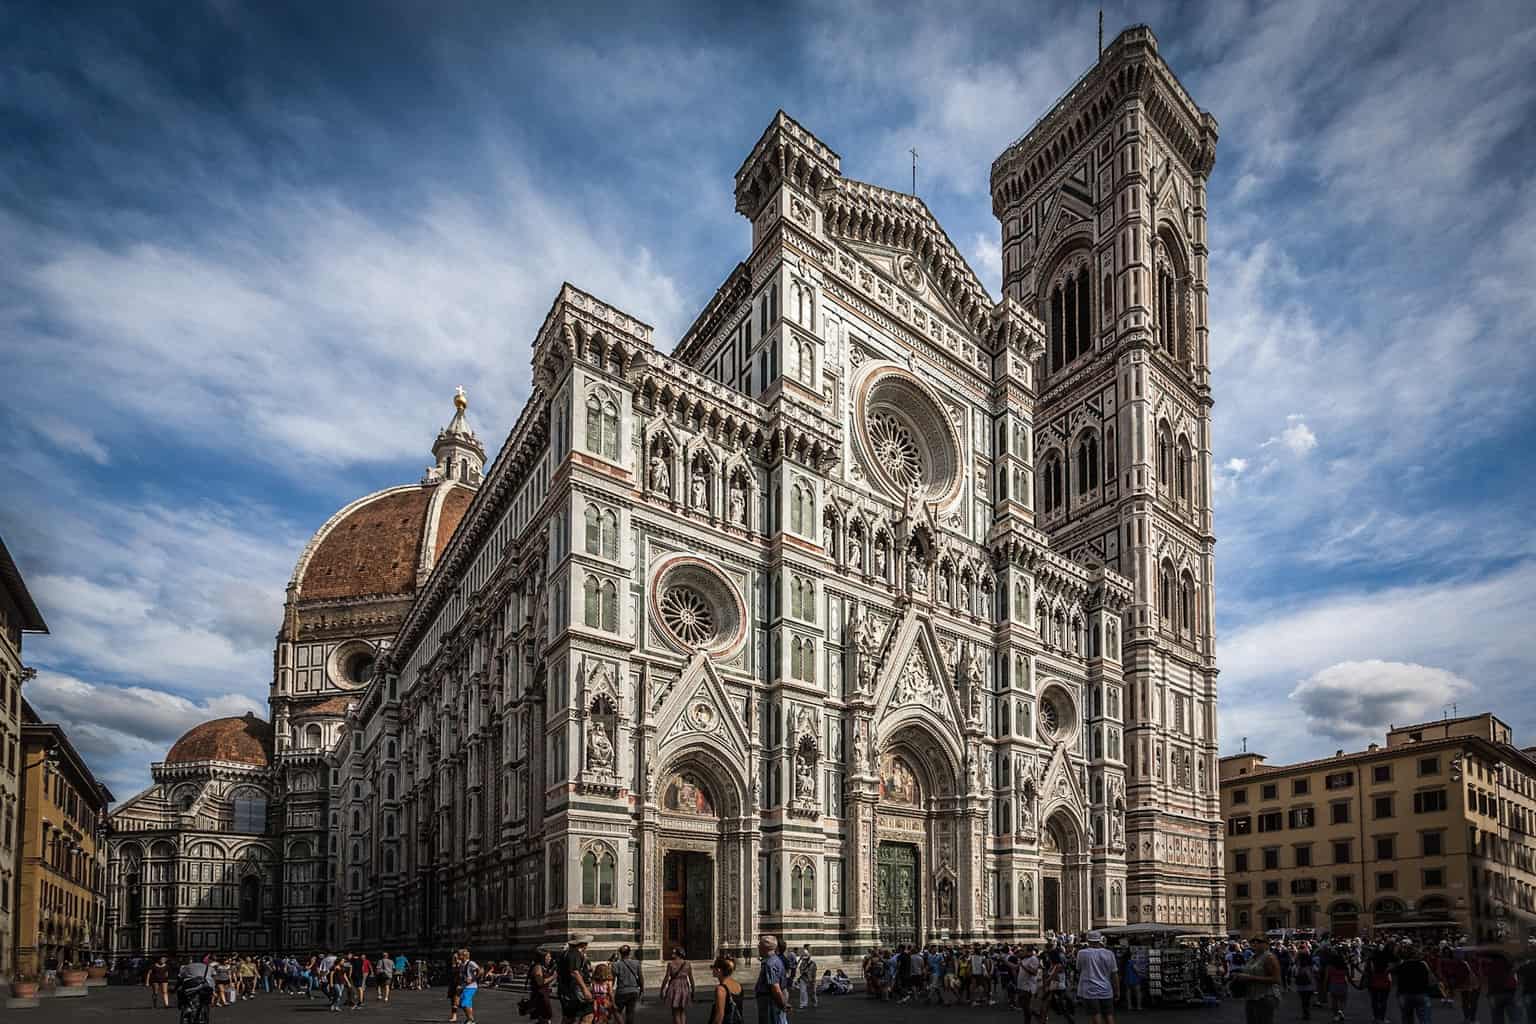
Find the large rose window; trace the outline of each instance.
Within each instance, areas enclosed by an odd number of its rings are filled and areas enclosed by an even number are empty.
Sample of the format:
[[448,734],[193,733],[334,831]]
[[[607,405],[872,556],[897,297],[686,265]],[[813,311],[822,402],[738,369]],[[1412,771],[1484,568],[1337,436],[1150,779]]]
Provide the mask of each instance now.
[[688,652],[703,650],[715,658],[726,658],[736,655],[745,640],[746,608],[737,588],[718,566],[694,555],[672,554],[658,560],[651,576],[650,603],[653,619],[660,632],[673,646]]
[[961,469],[963,460],[958,435],[935,396],[916,375],[894,364],[884,363],[866,367],[855,383],[855,430],[862,462],[878,484],[899,497],[913,496],[947,506],[959,497],[963,479]]
[[1043,691],[1039,701],[1037,717],[1037,731],[1040,738],[1048,742],[1069,742],[1075,734],[1077,721],[1072,698],[1068,692],[1058,685],[1050,685]]

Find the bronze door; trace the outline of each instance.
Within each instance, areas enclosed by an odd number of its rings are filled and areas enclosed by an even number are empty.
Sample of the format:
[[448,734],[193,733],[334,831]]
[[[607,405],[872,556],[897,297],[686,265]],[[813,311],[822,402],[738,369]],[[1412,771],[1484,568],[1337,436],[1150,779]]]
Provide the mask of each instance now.
[[1059,879],[1052,877],[1044,877],[1042,888],[1042,928],[1047,931],[1061,932],[1061,884]]
[[880,843],[877,855],[876,904],[877,930],[881,944],[894,948],[901,944],[919,942],[919,896],[918,855],[916,847],[909,844]]
[[685,924],[687,939],[685,951],[689,957],[704,960],[713,959],[715,952],[712,932],[713,914],[713,861],[706,854],[694,853],[686,857],[686,893]]

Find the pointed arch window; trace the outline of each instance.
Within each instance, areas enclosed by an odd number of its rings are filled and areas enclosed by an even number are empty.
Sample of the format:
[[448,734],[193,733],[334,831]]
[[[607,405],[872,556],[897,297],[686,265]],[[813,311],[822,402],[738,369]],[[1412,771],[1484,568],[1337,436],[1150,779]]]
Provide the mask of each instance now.
[[603,457],[616,461],[619,457],[619,411],[617,403],[610,397],[594,392],[588,396],[586,403],[587,420],[586,425],[585,445],[588,450]]
[[1180,582],[1180,631],[1187,636],[1193,636],[1196,617],[1196,604],[1195,587],[1192,577],[1189,573],[1185,573]]
[[1178,442],[1176,457],[1177,461],[1176,473],[1177,481],[1177,495],[1180,501],[1187,502],[1191,500],[1192,492],[1191,483],[1192,479],[1193,459],[1190,443],[1186,437],[1181,436]]
[[1173,463],[1173,441],[1171,431],[1166,421],[1159,425],[1157,439],[1157,472],[1159,486],[1166,489],[1174,483]]
[[618,556],[618,524],[616,512],[588,503],[584,514],[585,524],[585,548],[588,553],[612,560],[616,560]]
[[1044,461],[1042,488],[1044,500],[1044,508],[1047,513],[1053,512],[1062,506],[1065,486],[1062,460],[1058,452],[1052,451]]
[[1078,461],[1077,473],[1079,494],[1086,494],[1097,485],[1099,478],[1099,452],[1097,436],[1090,432],[1084,435],[1080,441],[1077,455]]

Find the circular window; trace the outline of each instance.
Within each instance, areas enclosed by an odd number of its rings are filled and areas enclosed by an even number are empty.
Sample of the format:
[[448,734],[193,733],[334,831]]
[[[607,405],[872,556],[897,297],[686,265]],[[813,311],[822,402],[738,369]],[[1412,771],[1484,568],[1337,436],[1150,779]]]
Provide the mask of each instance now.
[[963,481],[961,468],[963,461],[959,438],[937,399],[916,375],[894,364],[885,363],[866,366],[855,383],[855,431],[862,461],[876,482],[899,496],[911,495],[946,506],[958,499]]
[[672,645],[689,652],[702,650],[717,658],[727,658],[737,653],[745,639],[746,607],[736,587],[717,566],[699,557],[685,554],[673,554],[660,559],[653,570],[650,603],[653,617],[661,633]]
[[328,660],[328,673],[332,681],[339,686],[351,688],[364,686],[371,680],[376,662],[376,649],[365,640],[354,639],[337,646],[332,652]]
[[1037,729],[1042,739],[1052,742],[1067,742],[1072,738],[1076,724],[1076,718],[1070,696],[1060,686],[1052,686],[1043,691],[1039,704],[1037,719]]

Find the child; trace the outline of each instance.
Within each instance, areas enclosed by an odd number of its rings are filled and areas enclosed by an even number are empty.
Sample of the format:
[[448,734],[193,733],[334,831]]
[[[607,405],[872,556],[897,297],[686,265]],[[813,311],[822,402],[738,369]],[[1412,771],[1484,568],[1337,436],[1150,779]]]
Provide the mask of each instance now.
[[608,1024],[613,1006],[613,968],[607,961],[598,963],[594,969],[591,989],[593,997],[593,1024]]

